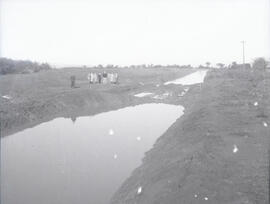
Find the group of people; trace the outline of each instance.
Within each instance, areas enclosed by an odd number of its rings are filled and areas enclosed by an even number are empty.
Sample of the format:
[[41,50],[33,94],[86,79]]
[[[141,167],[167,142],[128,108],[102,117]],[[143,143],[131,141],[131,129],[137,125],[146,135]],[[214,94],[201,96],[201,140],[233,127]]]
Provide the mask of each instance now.
[[104,71],[103,73],[96,73],[90,72],[87,77],[89,81],[90,84],[94,84],[97,83],[102,84],[100,83],[105,84],[109,83],[116,84],[118,83],[118,74],[116,73],[108,73]]
[[[94,83],[105,84],[109,83],[113,84],[117,84],[119,78],[118,73],[108,73],[104,71],[103,73],[96,73],[90,72],[87,77],[87,80],[88,78],[90,84],[96,84]],[[76,86],[76,79],[75,75],[73,75],[70,77],[71,83],[71,88],[78,88],[80,87]]]

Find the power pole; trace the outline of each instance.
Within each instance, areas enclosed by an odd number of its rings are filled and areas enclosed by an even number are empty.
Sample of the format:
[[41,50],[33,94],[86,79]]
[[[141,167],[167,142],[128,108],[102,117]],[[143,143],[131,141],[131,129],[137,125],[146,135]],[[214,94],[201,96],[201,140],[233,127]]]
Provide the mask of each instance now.
[[241,41],[243,48],[242,46],[243,52],[243,66],[245,69],[245,41]]

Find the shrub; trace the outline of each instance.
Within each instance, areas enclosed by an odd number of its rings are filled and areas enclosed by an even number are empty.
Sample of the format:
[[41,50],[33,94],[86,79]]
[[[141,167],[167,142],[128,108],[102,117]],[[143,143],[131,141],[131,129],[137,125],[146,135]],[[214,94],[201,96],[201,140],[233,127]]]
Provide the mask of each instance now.
[[268,62],[262,57],[258,58],[256,58],[253,63],[252,67],[254,68],[252,69],[261,70],[265,70],[267,66]]

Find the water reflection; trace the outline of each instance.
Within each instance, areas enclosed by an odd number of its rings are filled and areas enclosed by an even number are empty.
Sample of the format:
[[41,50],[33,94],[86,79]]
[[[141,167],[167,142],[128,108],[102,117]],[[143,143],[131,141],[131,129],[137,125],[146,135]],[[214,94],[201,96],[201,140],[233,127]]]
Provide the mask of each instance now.
[[72,116],[71,119],[72,122],[75,123],[77,118],[74,116]]
[[58,118],[51,121],[6,137],[1,140],[2,149],[1,172],[1,199],[3,204],[75,204],[82,204],[86,203],[101,204],[108,203],[110,198],[125,179],[129,176],[133,169],[139,166],[144,153],[150,149],[158,137],[179,117],[183,114],[183,107],[179,106],[160,104],[145,104],[100,114],[89,117],[79,117],[75,120],[71,120],[63,118]]

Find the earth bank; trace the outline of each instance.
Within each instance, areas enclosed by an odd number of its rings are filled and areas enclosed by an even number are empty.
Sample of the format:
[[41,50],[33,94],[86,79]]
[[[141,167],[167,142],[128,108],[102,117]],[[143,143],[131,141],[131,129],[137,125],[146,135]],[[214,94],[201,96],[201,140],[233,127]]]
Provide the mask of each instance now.
[[[152,203],[168,203],[172,204],[187,203],[237,204],[244,203],[269,203],[269,157],[268,153],[269,147],[269,120],[270,106],[269,102],[270,76],[269,72],[259,72],[248,70],[220,70],[210,72],[206,78],[201,90],[194,95],[190,91],[186,100],[193,103],[184,103],[186,113],[172,125],[163,136],[161,136],[152,149],[146,154],[141,166],[135,170],[113,197],[112,202],[116,204],[129,203],[147,204]],[[193,100],[187,100],[192,94]],[[196,89],[201,89],[197,85]]]

